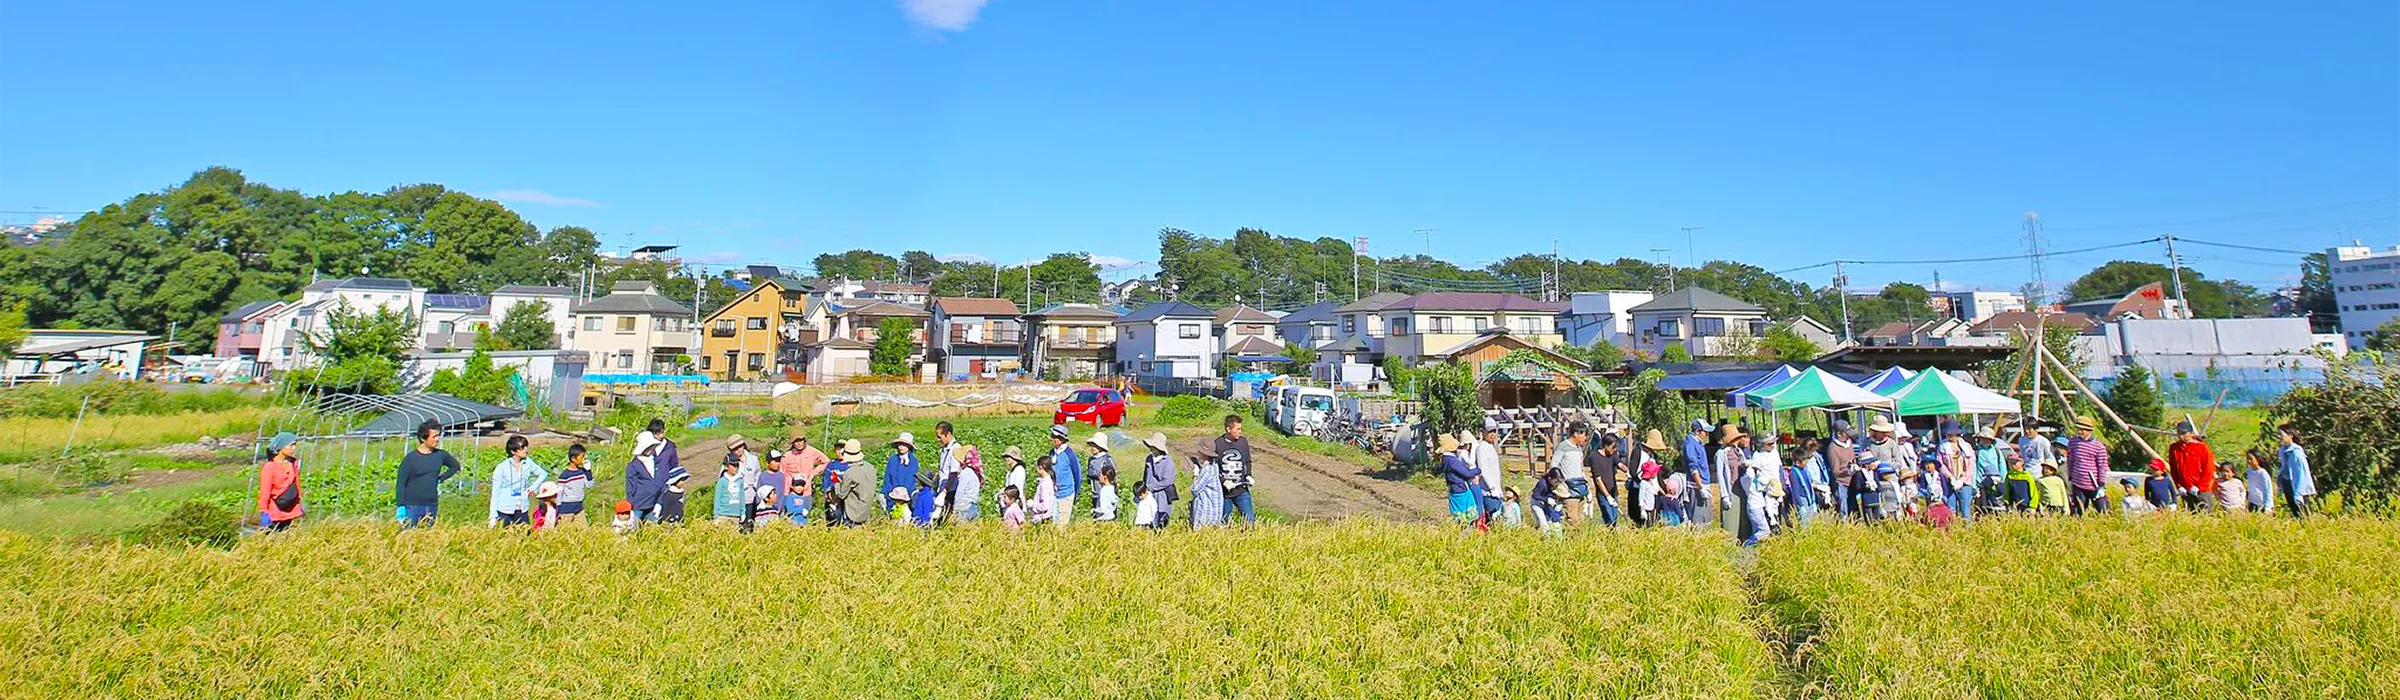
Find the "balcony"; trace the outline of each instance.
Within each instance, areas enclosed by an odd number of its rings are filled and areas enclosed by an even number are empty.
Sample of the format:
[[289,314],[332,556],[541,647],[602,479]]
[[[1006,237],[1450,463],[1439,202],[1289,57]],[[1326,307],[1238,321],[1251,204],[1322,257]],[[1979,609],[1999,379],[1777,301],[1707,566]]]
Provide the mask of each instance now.
[[954,345],[1003,346],[1019,346],[1023,340],[1022,332],[1013,328],[977,333],[970,333],[964,328],[953,328],[949,334],[949,344]]
[[721,326],[719,327],[711,327],[708,331],[709,337],[726,338],[737,337],[738,331],[736,328],[728,326]]

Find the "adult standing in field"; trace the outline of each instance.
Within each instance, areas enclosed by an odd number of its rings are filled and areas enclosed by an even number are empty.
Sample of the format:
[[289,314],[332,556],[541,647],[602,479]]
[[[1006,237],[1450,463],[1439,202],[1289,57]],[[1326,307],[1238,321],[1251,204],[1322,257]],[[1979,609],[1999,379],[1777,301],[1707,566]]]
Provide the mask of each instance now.
[[853,438],[843,442],[837,453],[839,460],[826,472],[833,485],[831,500],[833,518],[829,518],[830,524],[846,526],[862,525],[886,508],[877,507],[883,497],[878,494],[874,470],[866,465],[860,441]]
[[959,522],[970,522],[980,516],[980,493],[984,482],[983,465],[979,450],[972,446],[962,446],[959,450],[959,466],[950,482],[950,504],[947,517]]
[[1768,537],[1774,520],[1776,505],[1771,495],[1775,488],[1772,484],[1780,482],[1781,460],[1776,447],[1776,436],[1771,433],[1757,436],[1757,453],[1750,453],[1751,437],[1737,430],[1727,437],[1728,447],[1736,452],[1732,457],[1741,461],[1741,469],[1732,472],[1741,482],[1737,491],[1745,519],[1740,529],[1743,543],[1754,546]]
[[647,424],[646,429],[659,443],[659,450],[656,456],[656,465],[662,474],[670,474],[681,471],[685,468],[680,463],[679,445],[665,434],[666,425],[662,418],[652,418]]
[[1050,430],[1051,454],[1056,481],[1054,497],[1056,503],[1053,521],[1063,529],[1069,522],[1071,514],[1076,510],[1084,472],[1080,458],[1070,445],[1069,431],[1064,424],[1054,424]]
[[1847,516],[1856,512],[1851,504],[1850,485],[1854,470],[1858,462],[1858,453],[1855,435],[1850,424],[1846,420],[1834,419],[1831,424],[1832,439],[1825,449],[1826,476],[1830,479],[1833,507],[1839,515]]
[[1229,520],[1237,509],[1243,517],[1245,526],[1255,526],[1256,516],[1252,494],[1254,462],[1250,444],[1244,434],[1244,419],[1238,414],[1230,414],[1224,420],[1223,433],[1215,439],[1214,447],[1219,465],[1219,481],[1223,491],[1224,519]]
[[960,467],[960,448],[954,434],[954,428],[949,421],[943,420],[936,423],[937,455],[938,476],[935,480],[934,519],[938,522],[946,522],[957,509],[956,495],[957,473]]
[[805,427],[794,425],[792,429],[786,452],[776,462],[776,469],[783,475],[787,490],[781,506],[782,513],[796,524],[806,525],[809,511],[814,508],[815,484],[831,460],[824,453],[810,445]]
[[1603,524],[1612,527],[1617,526],[1623,513],[1620,508],[1618,483],[1619,473],[1626,463],[1623,445],[1628,439],[1612,434],[1601,437],[1599,446],[1586,452],[1585,471],[1598,490],[1594,495],[1596,510]]
[[634,455],[626,466],[626,497],[637,519],[656,523],[660,518],[659,508],[665,489],[667,472],[661,464],[660,453],[664,443],[649,431],[643,431],[635,436]]
[[433,524],[438,513],[440,482],[456,475],[463,468],[455,457],[440,448],[442,425],[438,420],[428,419],[416,428],[417,444],[401,458],[395,488],[396,501],[401,510],[400,515],[404,527],[421,527]]
[[[1090,449],[1090,456],[1083,466],[1086,484],[1096,494],[1095,509],[1102,514],[1096,517],[1102,520],[1114,520],[1115,477],[1118,472],[1108,445],[1109,441],[1105,432],[1097,430],[1086,438],[1085,443]],[[1105,485],[1098,483],[1103,474],[1111,481]],[[1099,500],[1107,500],[1109,504],[1100,504]],[[1242,492],[1246,498],[1247,492],[1246,485]],[[1229,506],[1232,497],[1229,492]]]
[[1962,521],[1971,519],[1972,503],[1976,489],[1974,485],[1977,472],[1975,460],[1975,448],[1966,438],[1963,428],[1954,424],[1944,427],[1945,438],[1940,450],[1942,474],[1949,488],[1945,493],[1945,501],[1954,517]]
[[2167,457],[2175,487],[2186,509],[2196,512],[2210,504],[2216,489],[2217,461],[2209,444],[2202,439],[2193,423],[2188,418],[2177,425],[2177,440],[2169,447]]
[[1750,542],[1751,530],[1759,524],[1747,521],[1746,503],[1756,498],[1756,494],[1746,493],[1738,480],[1743,478],[1748,465],[1748,436],[1739,425],[1725,424],[1719,431],[1719,447],[1715,460],[1717,469],[1722,471],[1719,481],[1727,486],[1721,498],[1727,510],[1725,527],[1734,534],[1738,541]]
[[1150,452],[1146,458],[1142,485],[1145,499],[1148,504],[1144,509],[1151,515],[1145,523],[1154,530],[1164,530],[1167,524],[1175,494],[1176,468],[1173,461],[1168,455],[1167,437],[1161,432],[1154,432],[1143,442]]
[[1487,423],[1470,446],[1471,461],[1480,473],[1479,481],[1481,517],[1487,529],[1491,524],[1489,520],[1500,515],[1505,507],[1502,495],[1505,491],[1504,477],[1505,473],[1497,446],[1500,436],[1496,425]]
[[886,489],[898,489],[905,497],[899,498],[886,497],[885,508],[907,508],[912,520],[916,519],[914,503],[916,499],[913,489],[917,482],[917,474],[921,466],[916,454],[913,436],[910,432],[902,431],[888,444],[893,453],[887,458],[882,475],[882,483]]
[[1220,443],[1214,440],[1203,440],[1196,447],[1198,458],[1193,461],[1194,475],[1192,482],[1193,497],[1190,502],[1190,524],[1195,528],[1223,526],[1227,519],[1221,468],[1226,456],[1219,452]]
[[2298,442],[2299,430],[2295,424],[2287,423],[2279,427],[2278,432],[2280,445],[2278,449],[2279,478],[2289,512],[2296,518],[2305,517],[2311,511],[2313,497],[2318,493],[2313,481],[2313,474],[2304,449]]
[[2067,448],[2067,479],[2070,490],[2070,511],[2079,515],[2088,510],[2095,512],[2104,511],[2106,506],[2103,494],[2108,468],[2107,447],[2096,437],[2097,423],[2093,418],[2086,416],[2077,419],[2074,437],[2070,439]]
[[1578,422],[1568,427],[1562,441],[1551,451],[1549,469],[1558,473],[1567,489],[1564,510],[1564,524],[1571,526],[1583,521],[1583,505],[1591,492],[1590,476],[1585,470],[1585,450],[1593,433],[1588,425]]
[[529,457],[529,440],[521,435],[510,435],[504,443],[505,457],[495,465],[490,480],[491,491],[487,523],[494,527],[528,524],[528,497],[534,489],[551,478],[549,472]]
[[1707,435],[1713,428],[1706,420],[1694,419],[1681,445],[1684,467],[1690,488],[1683,489],[1683,512],[1687,514],[1688,522],[1705,525],[1710,499],[1707,488],[1712,484],[1712,467]]
[[257,498],[260,527],[267,531],[281,531],[287,529],[303,515],[302,493],[296,452],[298,440],[294,433],[287,431],[274,435],[267,444],[269,459],[260,465]]
[[1479,509],[1474,486],[1479,473],[1468,460],[1464,452],[1462,443],[1453,434],[1443,433],[1437,436],[1438,470],[1445,480],[1449,513],[1454,521],[1465,523],[1474,521]]

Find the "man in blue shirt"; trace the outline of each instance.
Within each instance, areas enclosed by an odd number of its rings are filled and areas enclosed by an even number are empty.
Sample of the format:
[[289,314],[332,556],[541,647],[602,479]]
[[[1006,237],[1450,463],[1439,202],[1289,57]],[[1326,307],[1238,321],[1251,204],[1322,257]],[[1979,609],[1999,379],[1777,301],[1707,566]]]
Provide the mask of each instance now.
[[2294,518],[2307,516],[2310,505],[2309,501],[2317,492],[2313,482],[2313,475],[2304,450],[2297,442],[2298,426],[2288,423],[2280,426],[2279,471],[2278,475],[2288,507]]
[[1709,492],[1714,481],[1706,436],[1712,428],[1705,420],[1694,419],[1682,444],[1686,470],[1694,486],[1686,491],[1687,511],[1689,520],[1695,524],[1705,524],[1709,520],[1708,513],[1711,500]]
[[1069,432],[1065,425],[1057,424],[1051,429],[1050,438],[1053,448],[1051,454],[1056,485],[1055,496],[1057,504],[1053,509],[1052,519],[1062,528],[1066,526],[1072,513],[1077,509],[1077,498],[1083,478],[1081,461],[1076,452],[1069,447]]

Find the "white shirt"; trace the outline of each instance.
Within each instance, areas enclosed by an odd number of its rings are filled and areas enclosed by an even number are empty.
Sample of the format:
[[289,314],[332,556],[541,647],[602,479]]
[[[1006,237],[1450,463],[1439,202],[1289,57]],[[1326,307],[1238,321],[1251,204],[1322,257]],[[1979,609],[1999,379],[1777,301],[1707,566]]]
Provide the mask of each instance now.
[[1004,486],[1016,488],[1020,498],[1029,500],[1031,495],[1026,488],[1026,469],[1023,463],[1019,462],[1012,466],[1004,481]]
[[1470,464],[1481,470],[1480,477],[1489,493],[1495,498],[1500,497],[1503,477],[1501,462],[1496,447],[1491,443],[1478,439],[1471,443]]

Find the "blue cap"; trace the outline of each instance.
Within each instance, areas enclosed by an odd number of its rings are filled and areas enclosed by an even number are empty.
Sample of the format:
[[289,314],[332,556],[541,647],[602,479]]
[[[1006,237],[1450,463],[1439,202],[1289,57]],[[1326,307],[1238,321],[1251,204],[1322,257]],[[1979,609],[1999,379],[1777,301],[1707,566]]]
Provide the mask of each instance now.
[[294,444],[298,441],[298,436],[290,431],[282,431],[270,438],[267,445],[268,454],[273,455]]
[[1702,432],[1713,430],[1713,426],[1703,419],[1694,419],[1691,423],[1690,430]]

